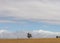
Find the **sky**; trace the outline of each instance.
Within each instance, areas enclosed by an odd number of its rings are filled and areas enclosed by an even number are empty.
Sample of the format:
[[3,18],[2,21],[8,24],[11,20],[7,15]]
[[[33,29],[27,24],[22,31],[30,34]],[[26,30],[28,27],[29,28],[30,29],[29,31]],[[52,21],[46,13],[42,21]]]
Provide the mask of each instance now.
[[[28,32],[31,32],[33,34],[34,38],[35,37],[37,36],[35,36],[34,35],[37,35],[38,34],[41,35],[41,36],[38,36],[39,37],[50,37],[50,36],[55,37],[55,36],[60,34],[60,0],[0,0],[0,31],[1,35],[3,33],[7,36],[6,37],[9,35],[6,35],[8,33],[13,35],[11,36],[10,37],[10,38],[14,36],[14,32],[15,33],[18,31],[20,34],[22,30],[22,33],[30,31]],[[36,34],[33,33],[38,33]],[[42,32],[43,34],[43,36],[42,35]],[[4,33],[5,32],[7,33]],[[47,36],[44,36],[45,35]]]

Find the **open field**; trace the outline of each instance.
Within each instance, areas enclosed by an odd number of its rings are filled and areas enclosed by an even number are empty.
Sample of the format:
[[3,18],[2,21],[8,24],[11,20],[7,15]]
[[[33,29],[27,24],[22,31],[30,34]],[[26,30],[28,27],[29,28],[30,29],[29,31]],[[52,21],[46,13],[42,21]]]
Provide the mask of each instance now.
[[52,38],[49,38],[45,39],[0,39],[0,43],[60,43],[60,39]]

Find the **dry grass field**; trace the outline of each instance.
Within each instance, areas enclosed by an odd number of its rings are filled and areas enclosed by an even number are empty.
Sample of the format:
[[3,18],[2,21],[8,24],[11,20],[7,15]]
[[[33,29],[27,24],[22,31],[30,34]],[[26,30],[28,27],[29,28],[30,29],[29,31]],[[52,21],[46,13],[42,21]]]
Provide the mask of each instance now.
[[52,38],[48,38],[44,39],[0,39],[0,43],[60,43],[60,39]]

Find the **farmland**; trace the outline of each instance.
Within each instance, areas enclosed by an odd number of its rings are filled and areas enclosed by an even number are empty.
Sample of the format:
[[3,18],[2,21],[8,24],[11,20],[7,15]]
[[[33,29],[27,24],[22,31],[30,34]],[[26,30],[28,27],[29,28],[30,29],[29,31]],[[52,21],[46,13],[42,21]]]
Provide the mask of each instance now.
[[0,39],[0,43],[60,43],[60,39],[58,38],[59,39],[55,38],[44,38],[40,39]]

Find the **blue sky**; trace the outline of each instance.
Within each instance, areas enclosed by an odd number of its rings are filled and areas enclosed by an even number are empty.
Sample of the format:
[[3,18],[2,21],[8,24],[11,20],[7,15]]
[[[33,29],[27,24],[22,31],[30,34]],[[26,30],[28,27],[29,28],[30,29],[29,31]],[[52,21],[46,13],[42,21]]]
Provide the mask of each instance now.
[[[23,23],[0,23],[0,29],[6,29],[13,32],[16,31],[21,31],[25,30],[26,31],[39,30],[45,30],[49,31],[58,32],[60,31],[60,25],[47,23],[41,22],[36,22],[24,20],[23,22],[22,20]],[[27,23],[24,23],[25,21]]]
[[28,38],[26,36],[27,32],[30,32],[33,36],[33,38],[56,38],[56,36],[60,36],[60,0],[0,0],[0,38],[17,38],[18,35],[18,38]]
[[12,32],[17,31],[21,31],[25,30],[26,31],[39,30],[44,30],[56,32],[60,32],[60,1],[58,0],[0,0],[0,29],[3,30],[7,30]]

